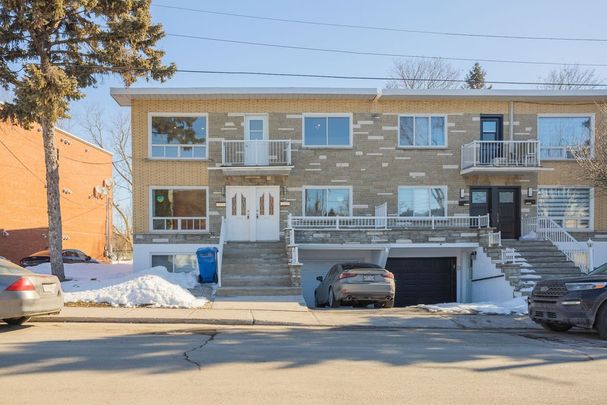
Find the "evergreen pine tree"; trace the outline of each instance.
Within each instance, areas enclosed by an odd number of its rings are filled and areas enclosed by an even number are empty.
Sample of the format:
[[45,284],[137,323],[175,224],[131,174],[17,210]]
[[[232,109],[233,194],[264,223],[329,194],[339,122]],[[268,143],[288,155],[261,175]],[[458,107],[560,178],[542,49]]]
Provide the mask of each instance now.
[[491,89],[492,86],[486,86],[485,81],[486,71],[484,71],[478,61],[467,74],[465,78],[466,84],[462,87],[472,89]]

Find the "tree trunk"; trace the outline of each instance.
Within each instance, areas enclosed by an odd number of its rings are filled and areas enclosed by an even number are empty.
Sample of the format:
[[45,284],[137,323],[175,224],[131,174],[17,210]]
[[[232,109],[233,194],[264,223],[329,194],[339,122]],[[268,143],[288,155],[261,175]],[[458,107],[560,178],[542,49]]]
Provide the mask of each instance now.
[[48,217],[48,242],[50,254],[50,262],[52,274],[58,277],[61,281],[65,280],[64,268],[62,257],[62,226],[60,204],[58,153],[55,144],[55,139],[54,126],[46,119],[42,119],[41,123],[43,138],[46,172],[47,209]]

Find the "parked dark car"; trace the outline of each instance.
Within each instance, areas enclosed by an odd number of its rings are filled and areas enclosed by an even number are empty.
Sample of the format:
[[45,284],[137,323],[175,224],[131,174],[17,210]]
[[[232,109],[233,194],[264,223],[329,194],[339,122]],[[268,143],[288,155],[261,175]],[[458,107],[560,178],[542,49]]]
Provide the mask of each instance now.
[[[67,264],[76,263],[97,263],[99,262],[87,255],[83,252],[79,250],[75,249],[64,249],[62,252],[63,262]],[[33,254],[20,260],[20,265],[23,267],[35,266],[44,263],[50,262],[50,253],[47,249]]]
[[588,275],[583,277],[567,278],[541,281],[536,284],[529,299],[529,315],[532,320],[540,324],[547,330],[563,332],[567,331],[573,327],[592,328],[596,329],[602,339],[607,339],[607,265],[603,265]]
[[316,279],[321,282],[315,290],[315,303],[316,307],[330,306],[335,307],[342,305],[349,305],[360,307],[372,304],[377,308],[386,308],[394,306],[395,283],[393,274],[378,265],[367,263],[343,263],[335,265],[330,269],[325,277],[320,276]]

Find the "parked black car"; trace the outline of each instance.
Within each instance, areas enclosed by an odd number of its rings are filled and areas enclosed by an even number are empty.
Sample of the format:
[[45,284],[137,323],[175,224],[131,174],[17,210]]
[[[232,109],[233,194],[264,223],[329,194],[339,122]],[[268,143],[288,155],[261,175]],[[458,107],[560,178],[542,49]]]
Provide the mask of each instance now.
[[[79,250],[75,249],[64,249],[62,252],[63,262],[68,264],[73,263],[97,263],[99,262],[87,255],[83,252]],[[22,267],[35,266],[44,263],[50,262],[50,253],[47,249],[33,254],[20,260],[20,264]]]
[[536,284],[529,299],[529,315],[532,320],[540,324],[547,330],[563,332],[567,331],[574,326],[585,328],[595,328],[602,339],[607,339],[607,265],[603,265],[587,276],[580,277],[541,281]]

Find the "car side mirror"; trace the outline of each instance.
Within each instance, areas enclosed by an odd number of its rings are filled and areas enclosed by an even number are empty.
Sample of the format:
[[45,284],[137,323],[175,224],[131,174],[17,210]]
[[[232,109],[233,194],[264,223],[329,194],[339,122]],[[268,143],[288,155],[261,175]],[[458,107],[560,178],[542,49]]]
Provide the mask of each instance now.
[[321,282],[323,281],[323,277],[321,276],[317,276],[316,279],[317,281]]

